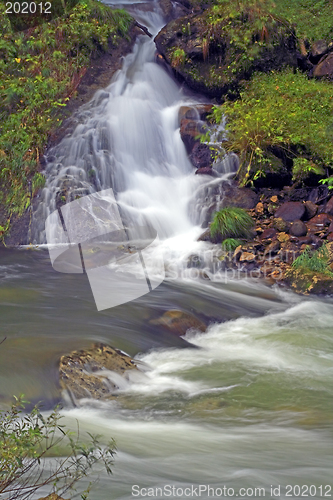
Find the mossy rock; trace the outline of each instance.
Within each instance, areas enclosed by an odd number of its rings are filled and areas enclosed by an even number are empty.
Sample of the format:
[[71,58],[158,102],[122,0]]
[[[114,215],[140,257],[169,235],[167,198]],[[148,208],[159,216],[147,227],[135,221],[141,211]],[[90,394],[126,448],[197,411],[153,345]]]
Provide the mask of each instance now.
[[327,294],[333,294],[333,277],[323,273],[319,273],[310,271],[306,271],[303,269],[291,269],[286,272],[285,281],[290,285],[292,289],[298,293],[313,294],[320,294],[318,295]]
[[236,14],[227,9],[213,7],[198,15],[186,16],[168,23],[160,32],[155,39],[157,48],[171,66],[178,77],[186,82],[193,89],[211,96],[219,97],[228,92],[232,94],[237,91],[238,85],[242,80],[250,78],[253,73],[259,71],[266,72],[286,66],[297,67],[297,54],[296,39],[292,26],[286,21],[277,19],[272,16],[264,16],[259,30],[257,17],[252,19],[248,12],[240,12]]
[[71,398],[74,405],[78,399],[90,397],[96,399],[115,399],[118,388],[117,384],[107,376],[112,372],[122,377],[126,380],[129,370],[138,370],[134,361],[127,355],[121,351],[104,344],[100,343],[93,345],[91,349],[86,350],[74,351],[69,354],[61,357],[59,367],[59,377],[61,389],[67,391]]

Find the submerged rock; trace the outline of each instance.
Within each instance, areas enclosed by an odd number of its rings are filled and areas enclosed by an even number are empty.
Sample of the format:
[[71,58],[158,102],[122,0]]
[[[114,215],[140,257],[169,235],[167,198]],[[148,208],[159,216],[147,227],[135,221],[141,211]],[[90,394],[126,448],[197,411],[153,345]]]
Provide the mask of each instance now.
[[128,372],[132,370],[138,370],[134,361],[126,354],[105,344],[99,343],[93,345],[91,349],[75,351],[61,357],[59,366],[60,388],[68,392],[73,402],[77,399],[90,397],[96,399],[113,399],[119,386],[117,382],[126,381],[128,378]]
[[169,310],[160,317],[156,319],[150,321],[151,324],[160,326],[179,336],[185,335],[188,330],[192,328],[198,330],[202,332],[206,331],[206,325],[194,315],[180,310]]

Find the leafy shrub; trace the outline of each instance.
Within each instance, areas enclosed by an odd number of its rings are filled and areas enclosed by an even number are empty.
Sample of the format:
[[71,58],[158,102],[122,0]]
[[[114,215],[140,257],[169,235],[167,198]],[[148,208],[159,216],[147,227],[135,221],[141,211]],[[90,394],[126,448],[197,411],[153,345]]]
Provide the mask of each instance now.
[[328,264],[330,257],[327,247],[324,245],[314,252],[312,251],[310,247],[307,247],[297,259],[293,262],[292,267],[295,269],[302,269],[306,272],[308,271],[316,273],[320,273],[329,275],[333,277],[333,273],[331,271],[328,267]]
[[233,102],[228,101],[213,110],[212,119],[216,123],[221,123],[223,115],[227,117],[227,136],[226,147],[239,153],[241,162],[238,174],[242,185],[265,173],[270,163],[270,154],[273,148],[277,148],[290,158],[294,160],[300,157],[305,158],[308,162],[296,162],[297,175],[308,174],[309,163],[318,171],[323,168],[333,167],[333,143],[330,136],[327,132],[327,124],[332,122],[333,106],[332,86],[329,82],[310,80],[303,74],[299,73],[294,74],[290,69],[285,71],[254,75],[252,80],[244,84],[239,100]]
[[226,207],[217,212],[214,213],[212,222],[210,228],[212,238],[218,237],[223,239],[232,238],[247,238],[251,237],[254,222],[250,215],[243,209],[236,207]]
[[[60,416],[56,408],[47,418],[43,416],[36,407],[29,413],[23,415],[22,410],[24,408],[22,399],[17,399],[9,411],[0,411],[0,495],[5,495],[6,500],[27,499],[42,487],[49,486],[52,491],[62,496],[66,492],[73,489],[77,482],[88,475],[95,465],[102,463],[109,474],[115,452],[115,446],[113,440],[105,448],[100,445],[97,437],[91,435],[89,444],[80,443],[77,435],[75,440],[72,433],[64,430],[63,426],[59,424]],[[47,470],[45,458],[56,450],[59,445],[66,445],[69,452],[65,458],[53,460],[53,470]],[[86,494],[91,488],[91,484],[81,498],[86,498]]]

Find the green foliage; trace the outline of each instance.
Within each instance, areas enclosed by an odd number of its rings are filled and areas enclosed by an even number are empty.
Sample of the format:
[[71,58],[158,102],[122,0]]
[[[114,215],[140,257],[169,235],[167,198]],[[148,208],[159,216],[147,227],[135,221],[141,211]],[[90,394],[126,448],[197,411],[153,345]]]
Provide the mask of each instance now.
[[242,244],[242,241],[238,239],[232,238],[226,238],[222,243],[222,249],[227,252],[233,252],[238,246]]
[[292,176],[293,181],[303,181],[307,178],[312,174],[319,175],[323,176],[325,173],[324,169],[320,166],[305,158],[299,157],[294,158],[292,171],[293,177]]
[[326,274],[333,277],[333,273],[331,271],[328,267],[328,263],[330,258],[329,252],[326,246],[324,245],[315,251],[312,251],[310,247],[307,247],[297,259],[293,262],[292,267],[295,269],[302,269],[305,273],[309,271],[311,272],[318,273]]
[[[111,474],[111,468],[115,451],[115,446],[113,440],[105,447],[100,446],[99,437],[90,435],[87,443],[80,442],[78,434],[76,437],[61,425],[59,412],[56,408],[48,417],[43,416],[36,407],[29,413],[23,413],[23,399],[17,399],[9,411],[0,411],[0,495],[5,495],[6,500],[27,499],[41,488],[47,486],[54,492],[62,496],[66,491],[72,491],[77,482],[88,475],[95,465],[103,464],[107,472]],[[68,447],[68,455],[61,459],[53,459],[53,468],[48,471],[45,458],[51,455],[59,445]],[[81,497],[86,499],[86,493],[90,490],[91,484]]]
[[254,222],[250,215],[243,209],[236,207],[226,207],[217,212],[214,213],[212,222],[210,228],[212,238],[219,237],[223,239],[232,238],[247,238],[251,237]]
[[5,12],[5,3],[0,3],[0,14],[2,18],[0,48],[0,180],[2,187],[2,203],[9,218],[14,214],[21,215],[30,203],[30,182],[34,191],[41,186],[41,178],[35,176],[38,166],[39,159],[50,135],[61,123],[60,110],[74,93],[89,64],[90,58],[98,51],[106,50],[109,43],[116,46],[122,36],[126,36],[133,19],[124,10],[112,10],[97,0],[82,0],[63,16],[31,29],[27,32],[13,32]]
[[333,188],[333,178],[332,176],[330,177],[325,179],[321,179],[319,182],[322,184],[326,184],[329,190],[332,190]]
[[323,81],[309,80],[304,74],[298,73],[294,74],[290,69],[284,71],[255,75],[251,81],[244,84],[239,100],[225,102],[223,106],[214,108],[212,120],[218,123],[224,114],[227,119],[227,148],[240,154],[241,165],[238,173],[242,186],[259,175],[261,170],[265,170],[270,162],[270,152],[274,146],[284,151],[286,155],[295,160],[299,157],[305,158],[307,162],[296,160],[294,175],[308,175],[310,168],[316,172],[320,172],[322,168],[333,167],[333,142],[327,132],[327,123],[331,122],[333,111],[333,103],[332,84]]
[[272,8],[272,12],[278,16],[282,16],[295,25],[297,37],[306,38],[312,41],[323,39],[331,40],[333,36],[333,4],[332,0],[276,0],[275,4]]
[[173,51],[172,56],[172,66],[177,67],[181,66],[184,64],[186,57],[185,51],[184,50],[180,48],[177,48]]

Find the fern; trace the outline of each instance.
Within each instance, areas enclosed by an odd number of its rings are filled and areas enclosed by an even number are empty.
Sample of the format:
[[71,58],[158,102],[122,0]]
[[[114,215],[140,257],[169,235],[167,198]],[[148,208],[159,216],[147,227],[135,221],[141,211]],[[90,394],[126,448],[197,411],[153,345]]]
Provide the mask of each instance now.
[[211,235],[213,238],[218,237],[222,237],[222,239],[233,238],[251,238],[254,222],[250,215],[243,209],[236,207],[226,207],[215,213],[213,219],[210,229]]

